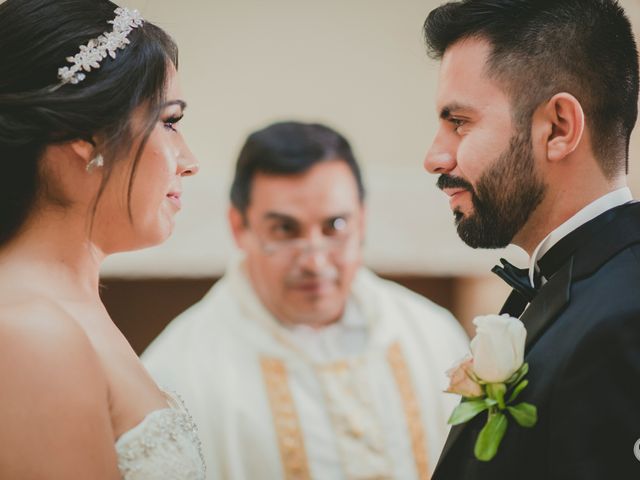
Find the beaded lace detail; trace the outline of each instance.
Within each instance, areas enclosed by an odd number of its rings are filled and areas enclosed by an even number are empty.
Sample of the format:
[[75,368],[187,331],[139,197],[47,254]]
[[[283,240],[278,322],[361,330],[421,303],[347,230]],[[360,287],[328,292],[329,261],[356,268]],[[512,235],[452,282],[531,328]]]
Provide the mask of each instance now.
[[175,394],[167,393],[170,407],[150,412],[139,425],[124,433],[115,444],[118,458],[118,464],[123,480],[150,480],[154,479],[173,480],[205,480],[205,466],[196,425],[184,405],[182,399]]

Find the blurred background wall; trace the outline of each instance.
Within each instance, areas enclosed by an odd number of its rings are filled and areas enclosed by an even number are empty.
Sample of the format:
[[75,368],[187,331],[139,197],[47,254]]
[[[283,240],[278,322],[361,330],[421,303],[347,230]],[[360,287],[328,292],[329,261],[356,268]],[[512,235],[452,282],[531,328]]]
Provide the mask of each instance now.
[[[514,246],[504,251],[474,251],[462,243],[456,235],[446,197],[435,186],[435,178],[422,170],[423,157],[436,130],[435,98],[438,64],[427,58],[420,28],[429,11],[442,2],[434,0],[404,0],[395,3],[384,0],[208,0],[127,0],[120,3],[140,10],[144,16],[172,34],[180,46],[180,74],[189,109],[182,124],[184,135],[201,163],[200,175],[186,180],[183,206],[173,237],[165,244],[152,249],[113,256],[104,264],[102,295],[115,320],[139,352],[172,317],[197,300],[222,273],[234,248],[226,223],[227,197],[235,158],[247,134],[273,121],[288,119],[324,122],[348,136],[363,168],[368,194],[369,221],[365,263],[377,272],[397,280],[453,310],[466,327],[475,315],[497,311],[510,289],[488,272],[501,256],[524,266],[528,257]],[[639,134],[636,129],[632,146],[630,183],[635,194],[640,193]],[[637,33],[640,29],[640,1],[622,0]]]

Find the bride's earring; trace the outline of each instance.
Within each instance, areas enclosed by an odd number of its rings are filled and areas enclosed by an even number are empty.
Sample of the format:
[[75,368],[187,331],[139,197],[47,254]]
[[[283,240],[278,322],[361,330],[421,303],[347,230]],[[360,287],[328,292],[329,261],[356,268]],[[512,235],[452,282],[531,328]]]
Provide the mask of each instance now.
[[95,157],[92,160],[86,164],[86,171],[90,173],[91,172],[96,168],[101,168],[104,164],[104,160],[103,155],[99,154]]

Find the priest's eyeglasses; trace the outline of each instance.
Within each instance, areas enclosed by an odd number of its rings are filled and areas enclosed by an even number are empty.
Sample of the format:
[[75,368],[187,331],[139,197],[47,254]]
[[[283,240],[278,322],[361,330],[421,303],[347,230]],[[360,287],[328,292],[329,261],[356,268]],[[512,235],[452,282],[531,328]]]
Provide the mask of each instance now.
[[256,235],[263,252],[267,255],[291,260],[295,260],[305,255],[320,252],[333,256],[340,256],[353,244],[355,230],[346,217],[335,217],[324,222],[321,229],[322,235],[312,238],[301,238],[299,231],[300,227],[295,221],[281,219],[272,225],[268,234]]

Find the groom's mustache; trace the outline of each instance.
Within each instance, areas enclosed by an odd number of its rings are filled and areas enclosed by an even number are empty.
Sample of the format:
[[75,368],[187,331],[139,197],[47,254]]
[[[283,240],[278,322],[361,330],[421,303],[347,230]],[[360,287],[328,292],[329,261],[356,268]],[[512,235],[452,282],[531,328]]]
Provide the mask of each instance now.
[[474,192],[473,186],[467,181],[459,177],[456,177],[445,174],[442,174],[438,179],[436,184],[439,189],[452,188],[462,188],[471,192]]

